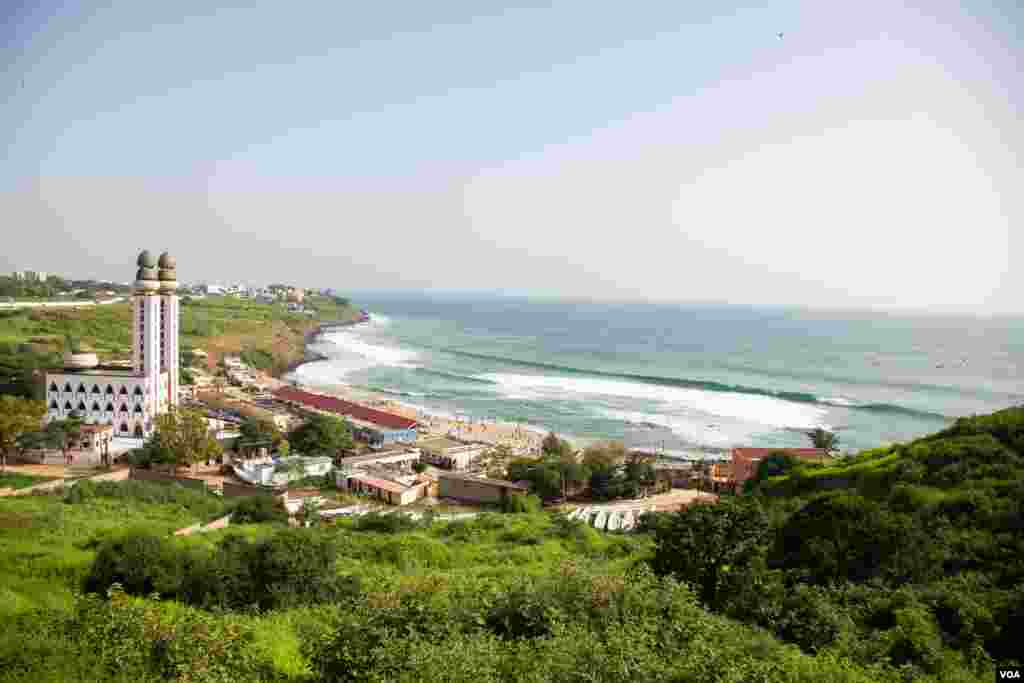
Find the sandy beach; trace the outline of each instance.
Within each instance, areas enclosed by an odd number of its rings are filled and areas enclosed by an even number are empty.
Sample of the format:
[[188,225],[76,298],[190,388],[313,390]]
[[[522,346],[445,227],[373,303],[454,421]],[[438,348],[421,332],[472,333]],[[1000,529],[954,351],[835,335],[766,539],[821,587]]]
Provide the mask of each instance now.
[[[514,423],[475,420],[471,422],[428,412],[419,407],[399,402],[377,393],[364,389],[342,384],[327,386],[306,384],[299,382],[297,386],[306,391],[334,396],[341,399],[355,402],[416,420],[425,427],[426,431],[421,430],[421,436],[450,436],[461,440],[508,446],[518,455],[535,455],[540,453],[544,433],[536,427]],[[294,386],[291,382],[267,376],[264,380],[274,389],[285,386]]]

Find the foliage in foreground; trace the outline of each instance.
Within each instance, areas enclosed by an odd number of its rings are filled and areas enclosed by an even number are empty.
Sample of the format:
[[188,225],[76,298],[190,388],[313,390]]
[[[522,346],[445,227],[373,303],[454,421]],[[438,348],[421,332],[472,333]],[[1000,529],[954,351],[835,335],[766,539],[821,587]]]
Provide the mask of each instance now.
[[887,661],[914,676],[964,670],[981,674],[995,663],[1023,663],[1019,635],[1024,632],[1024,407],[960,421],[947,430],[906,445],[867,453],[829,467],[812,467],[776,460],[787,475],[758,477],[755,496],[692,507],[674,515],[659,515],[643,520],[657,542],[652,565],[657,572],[691,583],[708,609],[764,627],[808,652],[833,652],[861,662]]

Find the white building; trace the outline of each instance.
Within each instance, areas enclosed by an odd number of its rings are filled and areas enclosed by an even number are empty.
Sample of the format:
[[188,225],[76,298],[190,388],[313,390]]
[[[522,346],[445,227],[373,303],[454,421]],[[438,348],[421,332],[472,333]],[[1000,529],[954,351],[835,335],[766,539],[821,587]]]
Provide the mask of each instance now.
[[64,368],[46,372],[48,420],[64,418],[75,412],[89,424],[112,425],[117,436],[148,437],[154,429],[154,418],[179,402],[179,307],[175,259],[165,252],[157,261],[147,250],[138,256],[138,270],[132,296],[133,319],[132,328],[132,367],[100,366],[96,355],[91,353],[66,353]]

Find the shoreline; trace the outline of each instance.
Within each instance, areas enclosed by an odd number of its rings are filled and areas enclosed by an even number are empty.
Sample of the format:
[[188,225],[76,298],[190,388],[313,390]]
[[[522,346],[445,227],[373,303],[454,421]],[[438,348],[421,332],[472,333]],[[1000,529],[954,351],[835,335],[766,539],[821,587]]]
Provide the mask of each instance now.
[[502,421],[462,420],[453,415],[424,406],[394,399],[383,393],[341,382],[332,384],[317,384],[306,382],[295,376],[295,372],[305,364],[329,360],[328,356],[314,350],[309,347],[320,341],[325,332],[333,328],[352,327],[367,320],[352,320],[319,325],[306,333],[304,341],[304,359],[290,364],[287,370],[275,379],[281,383],[355,402],[413,419],[426,427],[427,431],[420,435],[429,437],[446,436],[457,440],[509,446],[516,454],[539,454],[541,442],[549,430],[535,425]]
[[[518,455],[539,455],[542,440],[552,429],[528,423],[487,420],[464,421],[452,413],[394,398],[382,392],[342,382],[323,384],[306,382],[295,376],[296,371],[305,364],[331,360],[328,356],[309,347],[323,340],[323,335],[331,329],[355,326],[369,320],[352,320],[318,325],[306,333],[304,341],[304,359],[290,364],[287,370],[275,379],[283,384],[362,404],[416,420],[428,429],[421,436],[445,436],[461,441],[489,443],[493,445],[507,445]],[[695,447],[684,450],[659,452],[643,450],[671,462],[711,461],[720,459],[729,450]],[[592,444],[608,440],[601,437],[582,435],[563,435],[559,437],[570,442],[574,447],[582,449]]]

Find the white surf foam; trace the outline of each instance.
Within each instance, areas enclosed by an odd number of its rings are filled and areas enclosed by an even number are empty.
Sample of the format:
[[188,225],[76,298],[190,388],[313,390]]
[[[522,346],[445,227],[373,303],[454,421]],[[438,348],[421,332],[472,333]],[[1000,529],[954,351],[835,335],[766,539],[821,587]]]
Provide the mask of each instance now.
[[354,358],[361,359],[370,366],[378,365],[401,366],[408,366],[420,356],[417,352],[394,346],[370,342],[355,333],[343,331],[326,334],[323,339],[331,344],[326,350],[332,360],[336,357],[349,359]]
[[797,428],[808,429],[821,425],[826,413],[825,409],[811,405],[792,402],[773,397],[723,392],[715,392],[679,387],[668,387],[609,379],[497,373],[489,373],[477,376],[496,383],[504,394],[536,393],[539,398],[565,398],[573,395],[618,397],[651,401],[663,404],[673,412],[691,411],[713,417],[733,418],[753,424],[779,428]]
[[636,425],[651,424],[668,429],[674,434],[691,443],[708,446],[723,447],[746,441],[752,433],[752,429],[719,428],[711,429],[706,426],[706,420],[697,416],[690,418],[623,410],[600,410],[599,413],[608,418],[622,421]]

